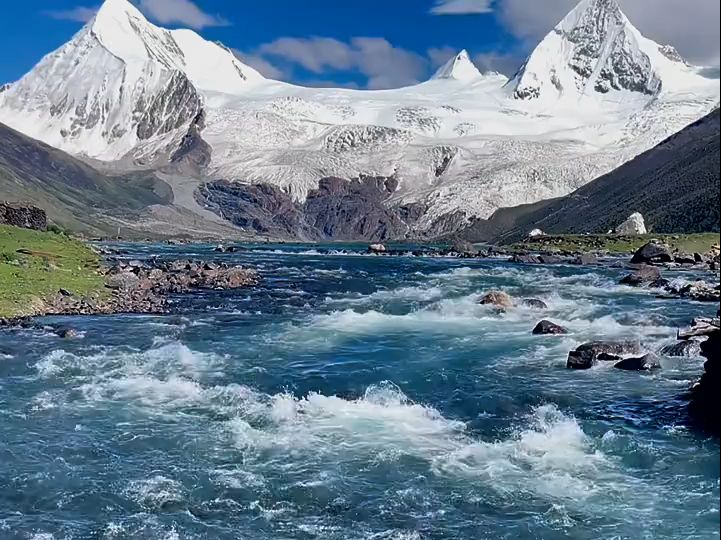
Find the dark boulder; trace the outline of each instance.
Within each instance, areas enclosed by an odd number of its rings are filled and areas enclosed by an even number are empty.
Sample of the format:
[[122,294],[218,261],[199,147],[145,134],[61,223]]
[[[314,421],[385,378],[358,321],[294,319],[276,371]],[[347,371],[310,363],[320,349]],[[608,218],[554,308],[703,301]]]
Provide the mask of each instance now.
[[638,286],[647,285],[661,279],[661,273],[658,268],[644,264],[630,274],[627,275],[620,280],[621,285]]
[[548,305],[543,301],[539,299],[533,298],[529,298],[521,300],[522,306],[528,307],[534,309],[544,310],[548,309]]
[[630,371],[647,371],[661,368],[661,365],[657,356],[651,352],[641,357],[630,358],[624,359],[615,364],[614,367],[621,370]]
[[686,265],[693,265],[697,263],[696,258],[692,255],[687,253],[679,252],[674,254],[674,262],[679,264]]
[[642,264],[663,263],[672,262],[674,259],[670,249],[667,245],[652,241],[639,248],[631,259],[631,264]]
[[623,355],[632,354],[639,354],[642,350],[640,343],[636,341],[621,341],[617,342],[605,341],[596,341],[582,344],[574,351],[569,352],[567,363],[567,368],[572,369],[589,369],[595,365],[597,361],[620,361]]
[[63,339],[70,339],[78,337],[79,333],[73,328],[64,327],[59,329],[55,330],[55,334],[59,337]]
[[710,332],[709,339],[701,344],[701,353],[707,360],[704,365],[704,372],[700,380],[693,387],[691,393],[691,400],[689,406],[689,412],[694,422],[704,429],[716,435],[721,434],[721,417],[719,412],[721,408],[721,372],[720,368],[721,358],[721,332],[718,328]]
[[567,329],[559,325],[547,320],[541,320],[532,331],[532,335],[560,335],[568,333]]

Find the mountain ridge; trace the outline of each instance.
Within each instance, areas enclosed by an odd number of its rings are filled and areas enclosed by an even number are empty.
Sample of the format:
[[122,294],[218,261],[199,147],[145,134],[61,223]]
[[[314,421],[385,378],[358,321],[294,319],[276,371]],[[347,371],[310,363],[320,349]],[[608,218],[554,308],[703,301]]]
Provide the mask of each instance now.
[[[325,178],[394,177],[397,189],[383,202],[388,208],[423,207],[426,213],[412,223],[412,235],[428,236],[438,232],[437,224],[489,217],[497,209],[562,196],[625,162],[707,113],[719,100],[719,85],[674,56],[671,50],[644,38],[628,21],[613,0],[584,0],[538,45],[514,79],[479,73],[463,50],[448,61],[430,80],[408,88],[373,91],[301,87],[264,78],[220,45],[206,41],[190,30],[165,30],[150,23],[127,0],[107,0],[94,19],[61,48],[45,57],[30,73],[0,93],[0,121],[32,137],[84,159],[98,160],[114,170],[166,169],[191,143],[200,150],[192,167],[181,171],[201,183],[219,181],[273,186],[301,205]],[[562,57],[552,54],[560,45],[570,53]]]

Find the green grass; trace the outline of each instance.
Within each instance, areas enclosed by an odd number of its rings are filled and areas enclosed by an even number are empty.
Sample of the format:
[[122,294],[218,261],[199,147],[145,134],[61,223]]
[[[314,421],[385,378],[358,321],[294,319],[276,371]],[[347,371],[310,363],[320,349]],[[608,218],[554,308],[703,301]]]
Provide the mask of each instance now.
[[[35,231],[0,225],[0,317],[12,317],[35,314],[43,299],[53,297],[61,287],[80,297],[97,297],[105,294],[102,277],[97,272],[100,262],[99,258],[87,245],[61,234]],[[19,249],[31,254],[18,253]]]
[[700,233],[696,234],[651,234],[634,236],[630,235],[551,235],[534,240],[511,245],[511,250],[584,251],[600,251],[618,254],[632,253],[652,239],[656,239],[669,245],[672,249],[690,253],[706,253],[715,245],[719,244],[720,238],[719,233]]

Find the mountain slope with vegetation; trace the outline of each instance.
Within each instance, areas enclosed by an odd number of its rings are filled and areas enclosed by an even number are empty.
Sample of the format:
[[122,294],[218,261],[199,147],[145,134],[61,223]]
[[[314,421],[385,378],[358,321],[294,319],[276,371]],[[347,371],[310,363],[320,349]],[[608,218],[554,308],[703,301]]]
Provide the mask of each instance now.
[[498,210],[487,220],[477,220],[461,234],[464,238],[475,241],[513,242],[525,237],[531,230],[538,228],[549,234],[605,233],[621,224],[633,212],[642,212],[650,231],[660,233],[690,233],[719,231],[720,153],[720,117],[718,109],[612,172],[597,179],[564,197],[532,204]]
[[0,200],[17,201],[28,201],[46,210],[50,220],[58,226],[87,234],[100,235],[114,234],[116,230],[112,218],[116,216],[123,219],[130,219],[147,206],[172,203],[172,192],[166,184],[151,174],[143,173],[115,177],[106,175],[62,151],[30,138],[0,123]]

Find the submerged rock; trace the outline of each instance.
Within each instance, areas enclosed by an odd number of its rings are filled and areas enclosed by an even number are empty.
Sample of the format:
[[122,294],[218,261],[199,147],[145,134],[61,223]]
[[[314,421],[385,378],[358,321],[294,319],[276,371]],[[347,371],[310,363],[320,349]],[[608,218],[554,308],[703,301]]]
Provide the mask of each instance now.
[[541,320],[536,326],[533,330],[531,334],[538,335],[562,335],[568,333],[567,329],[557,324],[547,320]]
[[78,337],[79,333],[73,328],[63,327],[55,330],[55,334],[59,337],[63,339],[70,339]]
[[484,305],[493,305],[502,308],[512,308],[514,304],[511,296],[506,293],[502,291],[490,291],[483,296],[479,301],[479,304]]
[[633,358],[628,358],[620,361],[614,365],[615,368],[628,371],[647,371],[661,368],[660,362],[657,356],[651,352],[641,357]]
[[534,309],[544,310],[548,309],[548,305],[543,301],[539,299],[533,298],[529,298],[521,300],[522,306],[528,307]]
[[667,263],[673,261],[673,256],[670,249],[667,245],[652,241],[638,249],[631,260],[631,264],[638,264]]

